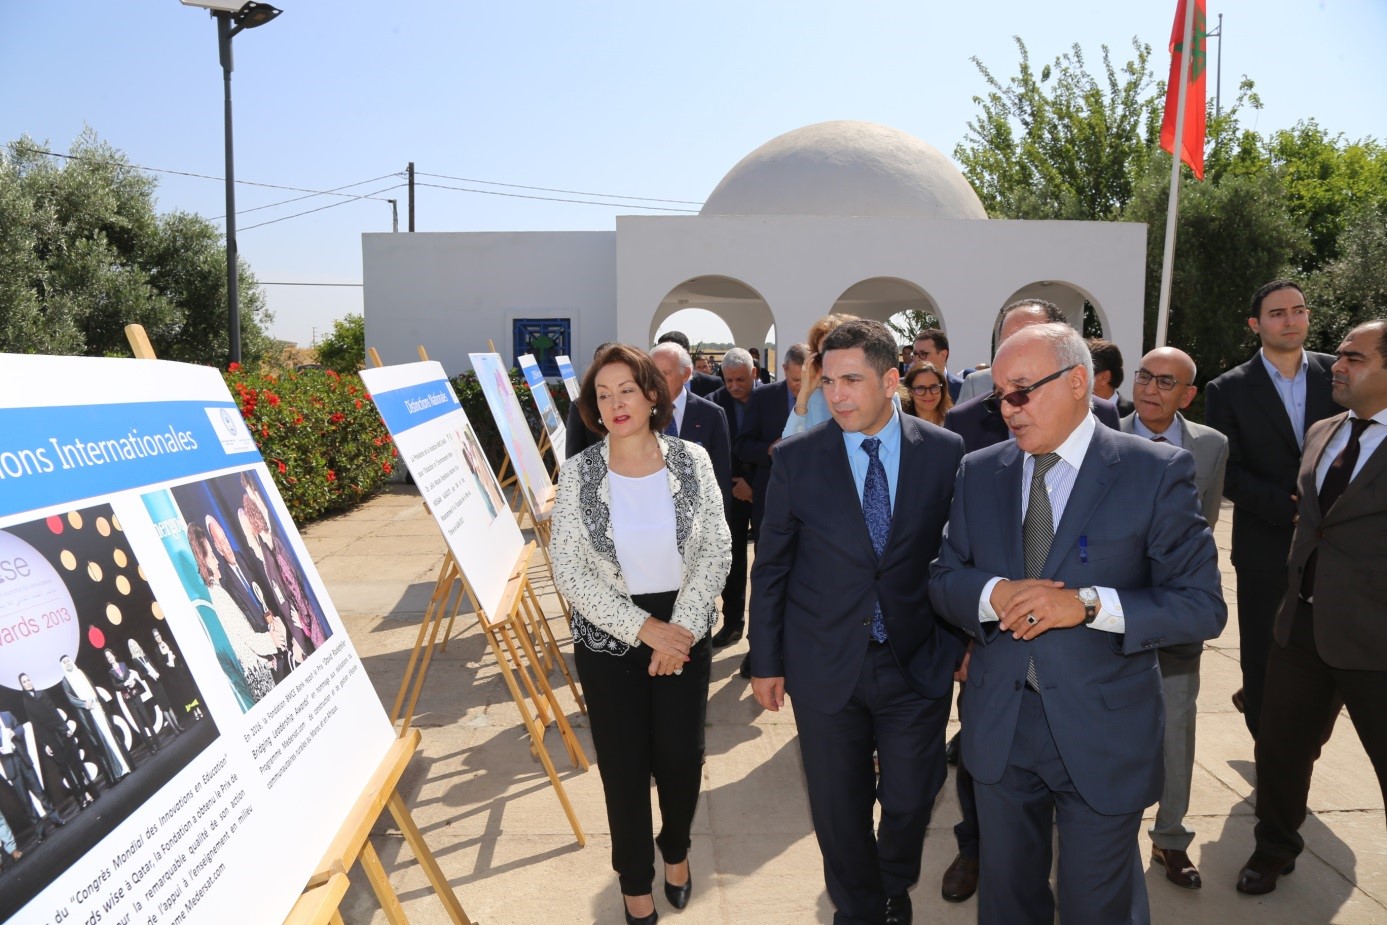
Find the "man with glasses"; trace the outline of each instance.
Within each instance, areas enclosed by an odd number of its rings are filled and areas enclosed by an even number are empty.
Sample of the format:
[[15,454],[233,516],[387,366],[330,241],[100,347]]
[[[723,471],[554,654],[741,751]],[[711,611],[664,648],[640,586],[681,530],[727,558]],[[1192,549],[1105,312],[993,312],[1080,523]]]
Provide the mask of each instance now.
[[960,468],[943,546],[931,568],[930,597],[937,611],[974,640],[963,707],[963,752],[975,782],[984,875],[979,890],[979,925],[1051,925],[1057,905],[1049,883],[1055,825],[1059,831],[1058,905],[1060,921],[1149,923],[1150,916],[1137,842],[1143,810],[1160,796],[1163,704],[1157,649],[1217,637],[1226,619],[1212,533],[1200,512],[1192,454],[1099,426],[1091,410],[1092,359],[1080,334],[1065,324],[1029,326],[1003,343],[994,366],[1001,413],[1014,439],[966,456]]
[[1310,315],[1302,290],[1292,280],[1278,279],[1263,286],[1253,295],[1248,325],[1261,341],[1261,349],[1248,361],[1220,375],[1206,386],[1206,423],[1226,435],[1230,449],[1223,495],[1234,503],[1231,559],[1235,570],[1242,687],[1232,698],[1255,741],[1258,736],[1274,617],[1288,586],[1286,564],[1292,538],[1296,508],[1296,481],[1306,432],[1312,424],[1341,410],[1333,401],[1330,385],[1333,356],[1304,350]]
[[[1196,733],[1196,702],[1200,685],[1201,642],[1162,647],[1158,652],[1166,709],[1164,741],[1164,783],[1154,823],[1150,829],[1153,860],[1164,868],[1166,879],[1184,889],[1199,889],[1203,883],[1197,868],[1187,853],[1195,834],[1183,824],[1190,797]],[[1134,378],[1135,412],[1122,419],[1122,431],[1187,450],[1194,456],[1196,485],[1203,515],[1211,528],[1218,522],[1228,450],[1227,438],[1213,428],[1187,421],[1180,411],[1188,407],[1196,395],[1196,366],[1192,358],[1176,348],[1164,347],[1146,353]]]
[[[928,328],[919,332],[914,339],[911,366],[915,363],[929,362],[942,372],[947,381],[951,398],[957,401],[964,380],[961,376],[948,372],[947,365],[949,354],[949,341],[946,334],[939,328]],[[902,370],[902,375],[909,370]]]

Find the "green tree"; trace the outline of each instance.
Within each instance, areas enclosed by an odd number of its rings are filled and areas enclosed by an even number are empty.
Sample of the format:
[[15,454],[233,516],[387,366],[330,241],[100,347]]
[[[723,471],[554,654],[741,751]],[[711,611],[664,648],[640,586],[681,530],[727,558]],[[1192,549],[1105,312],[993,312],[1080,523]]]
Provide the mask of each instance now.
[[1368,320],[1387,317],[1387,205],[1361,209],[1347,221],[1347,225],[1336,239],[1337,255],[1305,279],[1307,300],[1312,309],[1311,347],[1333,353],[1351,327]]
[[[46,148],[24,137],[0,150],[0,351],[128,356],[124,325],[142,323],[160,357],[214,365],[224,365],[227,352],[224,246],[220,232],[209,221],[187,213],[157,214],[154,207],[156,182],[88,129],[74,143],[67,158],[58,159],[42,153]],[[266,353],[271,343],[263,329],[270,319],[255,279],[243,262],[239,269],[244,358],[253,363]]]
[[318,361],[326,367],[342,374],[355,373],[365,366],[365,351],[364,318],[362,314],[352,313],[341,319],[334,322],[332,330],[317,346]]

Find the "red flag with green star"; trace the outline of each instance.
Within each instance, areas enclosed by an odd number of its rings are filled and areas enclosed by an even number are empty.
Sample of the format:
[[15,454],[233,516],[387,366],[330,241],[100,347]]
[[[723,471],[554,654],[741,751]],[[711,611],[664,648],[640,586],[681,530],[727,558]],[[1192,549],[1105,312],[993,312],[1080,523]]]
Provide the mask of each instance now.
[[1179,85],[1182,69],[1187,69],[1188,80],[1180,156],[1181,160],[1191,168],[1196,178],[1202,180],[1204,172],[1204,150],[1206,135],[1206,21],[1205,0],[1195,0],[1192,47],[1188,54],[1183,47],[1187,0],[1178,0],[1177,9],[1169,47],[1172,58],[1164,115],[1160,136],[1161,147],[1174,155]]

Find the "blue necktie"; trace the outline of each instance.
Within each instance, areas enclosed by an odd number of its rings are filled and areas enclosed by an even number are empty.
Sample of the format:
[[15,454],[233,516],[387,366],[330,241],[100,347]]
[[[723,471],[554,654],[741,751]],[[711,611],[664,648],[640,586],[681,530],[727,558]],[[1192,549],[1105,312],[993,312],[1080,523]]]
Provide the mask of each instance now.
[[679,437],[676,420],[672,414],[671,417],[665,429],[664,433],[669,436],[674,437]]
[[[879,438],[870,437],[863,440],[862,449],[870,456],[863,489],[862,504],[865,521],[878,561],[884,553],[891,526],[891,509],[888,483],[884,467],[879,457],[881,442]],[[878,643],[886,642],[887,636],[879,599],[874,610],[871,629],[872,637]]]

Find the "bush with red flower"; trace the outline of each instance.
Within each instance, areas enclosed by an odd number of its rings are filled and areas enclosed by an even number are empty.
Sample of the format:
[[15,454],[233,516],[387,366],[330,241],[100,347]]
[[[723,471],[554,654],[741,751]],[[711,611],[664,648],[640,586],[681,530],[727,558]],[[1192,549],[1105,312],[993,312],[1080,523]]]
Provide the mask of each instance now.
[[359,377],[326,370],[310,370],[280,375],[247,371],[236,363],[223,375],[295,521],[302,524],[324,515],[352,507],[380,490],[395,467],[396,450]]

